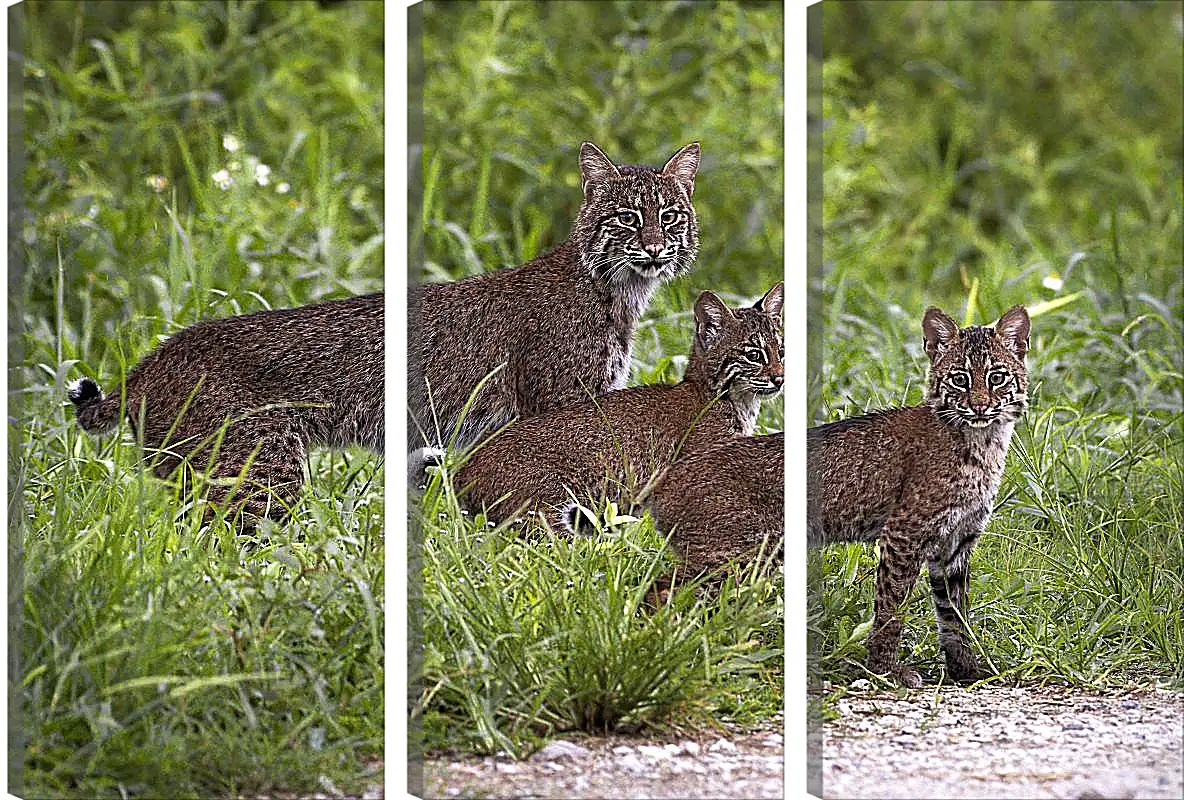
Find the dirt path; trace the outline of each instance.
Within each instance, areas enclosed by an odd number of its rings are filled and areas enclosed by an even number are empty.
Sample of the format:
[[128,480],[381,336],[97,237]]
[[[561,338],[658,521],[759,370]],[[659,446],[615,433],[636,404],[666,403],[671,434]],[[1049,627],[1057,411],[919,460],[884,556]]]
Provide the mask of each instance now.
[[467,757],[434,757],[424,763],[424,798],[614,798],[781,798],[783,794],[783,742],[780,728],[666,741],[620,736],[598,738],[570,737],[556,741],[526,760],[516,762],[506,759]]
[[822,790],[825,798],[1067,798],[1184,798],[1184,704],[1181,693],[1141,689],[1090,693],[1062,688],[979,688],[973,690],[949,689],[910,692],[906,700],[885,692],[854,692],[836,703],[840,717],[823,725]]
[[[825,798],[993,798],[1083,800],[1102,798],[1184,798],[1184,694],[1143,688],[1088,693],[1059,687],[928,689],[901,694],[864,689],[858,680],[849,693],[834,705],[839,717],[823,725],[822,791]],[[630,737],[568,737],[519,762],[494,757],[433,756],[424,763],[425,798],[483,797],[488,798],[782,798],[783,743],[778,728],[686,739],[659,740]]]

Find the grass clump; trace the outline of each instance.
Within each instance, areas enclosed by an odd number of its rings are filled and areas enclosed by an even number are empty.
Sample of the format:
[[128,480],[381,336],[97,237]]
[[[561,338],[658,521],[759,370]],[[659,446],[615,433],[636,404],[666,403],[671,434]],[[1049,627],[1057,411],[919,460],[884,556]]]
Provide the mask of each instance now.
[[571,538],[539,533],[531,539],[458,511],[452,493],[436,481],[416,513],[424,534],[424,691],[421,703],[428,747],[461,747],[482,752],[525,756],[549,735],[574,730],[601,733],[650,725],[700,723],[705,715],[745,716],[734,696],[753,689],[778,706],[783,639],[780,581],[750,572],[727,580],[716,599],[696,592],[699,581],[682,584],[668,604],[650,608],[646,598],[654,579],[676,567],[647,518],[592,537]]
[[201,526],[202,506],[144,469],[139,448],[126,431],[93,440],[77,428],[65,392],[69,380],[91,374],[109,391],[162,338],[197,321],[382,288],[382,6],[355,3],[329,12],[312,3],[34,3],[15,11],[22,46],[24,159],[21,263],[10,279],[10,583],[21,618],[10,639],[19,678],[10,731],[20,770],[9,773],[12,788],[27,797],[225,797],[285,791],[307,794],[330,785],[357,790],[376,780],[367,762],[381,753],[383,729],[383,516],[381,459],[355,453],[317,453],[308,461],[309,485],[286,527],[266,526],[260,539],[240,540],[222,523]]
[[[808,395],[814,424],[870,409],[921,402],[926,363],[918,327],[925,305],[937,304],[967,323],[987,324],[1016,302],[1033,311],[1028,411],[1017,426],[994,515],[971,561],[971,623],[983,657],[1005,681],[1053,681],[1088,687],[1133,681],[1184,684],[1184,536],[1180,509],[1184,506],[1184,359],[1181,251],[1182,153],[1180,5],[1048,4],[1009,6],[849,3],[823,10],[824,60],[813,64],[821,73],[823,198],[815,210],[823,222],[823,264],[813,288],[820,312]],[[850,545],[812,554],[813,586],[809,623],[817,676],[843,681],[860,674],[872,612],[875,555],[871,547]],[[905,658],[932,672],[941,662],[924,576],[906,607]]]

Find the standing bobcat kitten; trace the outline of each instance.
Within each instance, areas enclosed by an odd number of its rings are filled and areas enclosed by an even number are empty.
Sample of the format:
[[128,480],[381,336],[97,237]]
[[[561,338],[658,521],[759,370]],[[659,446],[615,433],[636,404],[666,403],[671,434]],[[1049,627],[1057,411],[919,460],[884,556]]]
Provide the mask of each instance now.
[[573,529],[575,504],[591,497],[629,505],[636,490],[680,453],[752,432],[761,401],[779,392],[783,383],[780,326],[783,287],[779,282],[754,306],[731,310],[711,292],[703,292],[695,303],[695,339],[683,380],[675,385],[661,384],[618,390],[589,401],[520,420],[478,447],[454,478],[462,503],[471,510],[500,506],[506,513],[528,507],[541,512],[551,528]]
[[501,366],[476,396],[451,444],[461,448],[514,420],[621,388],[627,378],[634,330],[654,290],[661,282],[690,271],[698,250],[697,222],[691,200],[700,154],[697,142],[681,148],[661,170],[639,166],[614,165],[596,146],[586,141],[579,150],[584,199],[567,242],[523,265],[444,284],[428,284],[411,289],[410,304],[408,413],[411,447],[447,444],[477,383]]
[[[778,562],[783,554],[784,514],[784,434],[739,437],[713,447],[692,453],[672,463],[654,486],[646,502],[658,531],[670,535],[670,544],[683,561],[683,573],[689,577],[716,570],[731,562],[744,562],[763,552]],[[656,589],[662,590],[670,586],[670,575],[658,581]]]
[[198,323],[170,337],[128,372],[123,392],[104,393],[89,377],[78,381],[69,391],[80,426],[92,434],[115,428],[122,408],[133,431],[146,450],[158,476],[167,477],[184,463],[215,478],[207,493],[214,504],[239,507],[247,514],[242,527],[250,528],[258,517],[284,520],[303,483],[307,447],[362,445],[381,453],[384,433],[383,292],[291,309],[268,311]]
[[916,581],[922,559],[927,560],[939,637],[950,678],[965,682],[983,678],[972,653],[967,628],[970,553],[986,525],[1002,477],[1007,450],[1015,422],[1026,406],[1027,375],[1024,362],[1031,325],[1026,310],[1018,305],[1005,313],[994,327],[978,326],[960,330],[949,316],[931,306],[923,318],[924,348],[930,360],[927,400],[923,405],[877,412],[807,430],[808,537],[811,544],[879,540],[881,555],[876,577],[874,620],[868,644],[870,670],[890,673],[906,687],[921,686],[919,673],[897,662],[902,623],[897,610]]

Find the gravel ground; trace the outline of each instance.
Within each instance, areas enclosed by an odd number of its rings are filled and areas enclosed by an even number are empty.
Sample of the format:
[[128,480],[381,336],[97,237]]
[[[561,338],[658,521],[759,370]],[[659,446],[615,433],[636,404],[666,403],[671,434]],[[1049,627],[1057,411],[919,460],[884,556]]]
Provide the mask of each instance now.
[[1019,799],[1184,798],[1184,704],[1180,693],[1142,688],[1107,692],[1086,692],[1057,687],[1033,688],[982,688],[972,689],[917,690],[900,699],[894,693],[854,691],[836,703],[840,717],[823,725],[822,790],[825,798],[1015,798]]
[[[822,797],[829,798],[994,798],[1080,800],[1104,798],[1184,798],[1184,695],[1146,688],[1085,692],[1058,687],[931,689],[899,693],[871,690],[865,681],[856,681],[847,695],[834,704],[839,717],[823,725]],[[784,745],[778,728],[665,740],[621,736],[598,738],[571,736],[553,743],[523,762],[504,758],[434,754],[425,759],[424,798],[721,798],[782,798]]]
[[783,741],[780,728],[666,741],[620,736],[597,738],[572,737],[554,741],[525,761],[485,757],[433,757],[426,760],[424,772],[424,798],[480,797],[485,798],[726,798],[783,798]]

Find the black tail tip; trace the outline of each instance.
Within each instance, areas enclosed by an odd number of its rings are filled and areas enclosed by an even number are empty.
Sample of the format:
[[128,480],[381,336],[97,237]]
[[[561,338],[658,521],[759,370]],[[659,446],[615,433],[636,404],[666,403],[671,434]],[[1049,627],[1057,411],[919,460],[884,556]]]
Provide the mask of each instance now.
[[68,390],[68,399],[77,406],[82,406],[101,398],[102,394],[100,387],[95,381],[89,378],[83,378],[70,386]]

